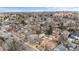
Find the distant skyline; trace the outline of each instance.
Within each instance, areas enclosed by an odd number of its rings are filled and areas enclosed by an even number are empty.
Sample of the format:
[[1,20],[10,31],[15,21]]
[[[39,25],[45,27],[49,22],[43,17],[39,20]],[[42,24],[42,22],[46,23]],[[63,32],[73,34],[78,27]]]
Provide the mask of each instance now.
[[79,11],[79,7],[0,7],[0,12],[37,12],[50,11]]

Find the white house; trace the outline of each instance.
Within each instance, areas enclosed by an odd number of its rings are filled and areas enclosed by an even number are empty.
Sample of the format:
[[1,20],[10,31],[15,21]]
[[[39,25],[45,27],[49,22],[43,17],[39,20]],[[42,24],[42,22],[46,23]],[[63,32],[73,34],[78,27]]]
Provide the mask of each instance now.
[[69,34],[68,40],[70,43],[75,42],[75,43],[79,41],[79,32],[76,32]]

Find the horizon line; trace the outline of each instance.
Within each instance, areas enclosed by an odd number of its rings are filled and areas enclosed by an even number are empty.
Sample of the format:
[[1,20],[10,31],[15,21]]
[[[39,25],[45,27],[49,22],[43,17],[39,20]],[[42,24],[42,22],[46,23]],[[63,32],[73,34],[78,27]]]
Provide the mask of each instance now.
[[74,12],[75,11],[79,11],[79,7],[0,7],[0,12],[50,12],[63,11],[70,11]]

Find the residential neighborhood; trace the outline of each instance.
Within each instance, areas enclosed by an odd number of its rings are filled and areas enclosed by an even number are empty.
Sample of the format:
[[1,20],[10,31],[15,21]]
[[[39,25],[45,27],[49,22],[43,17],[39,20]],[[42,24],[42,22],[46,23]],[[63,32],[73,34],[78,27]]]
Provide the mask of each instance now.
[[8,12],[0,13],[0,51],[79,51],[79,12],[75,11],[71,12],[73,11],[58,11],[56,12]]

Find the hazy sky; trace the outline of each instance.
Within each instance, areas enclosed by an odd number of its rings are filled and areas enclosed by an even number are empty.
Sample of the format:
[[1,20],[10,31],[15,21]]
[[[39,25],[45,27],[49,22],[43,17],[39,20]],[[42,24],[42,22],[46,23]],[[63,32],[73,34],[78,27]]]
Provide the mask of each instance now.
[[79,8],[77,7],[0,7],[0,12],[27,12],[30,11],[28,12],[35,11],[79,11]]

